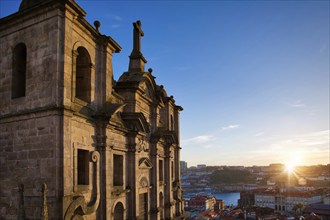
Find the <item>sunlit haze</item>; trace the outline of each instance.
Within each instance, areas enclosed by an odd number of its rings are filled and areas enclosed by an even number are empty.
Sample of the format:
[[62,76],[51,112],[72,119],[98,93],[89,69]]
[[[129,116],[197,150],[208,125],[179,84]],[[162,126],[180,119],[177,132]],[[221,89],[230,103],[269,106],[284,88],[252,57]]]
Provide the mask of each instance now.
[[[140,19],[145,36],[142,39],[142,53],[147,60],[146,69],[152,68],[157,84],[164,85],[169,96],[173,95],[177,104],[185,108],[181,113],[181,160],[188,162],[188,167],[199,164],[214,165],[267,165],[271,163],[283,163],[291,167],[299,165],[330,164],[329,153],[329,1],[159,1],[98,1],[76,0],[87,13],[86,19],[92,24],[96,19],[101,22],[100,31],[116,40],[123,48],[121,52],[113,56],[114,79],[118,79],[121,74],[127,70],[129,61],[128,57],[132,49],[132,23]],[[4,17],[17,11],[20,3],[18,0],[0,0],[0,17]]]

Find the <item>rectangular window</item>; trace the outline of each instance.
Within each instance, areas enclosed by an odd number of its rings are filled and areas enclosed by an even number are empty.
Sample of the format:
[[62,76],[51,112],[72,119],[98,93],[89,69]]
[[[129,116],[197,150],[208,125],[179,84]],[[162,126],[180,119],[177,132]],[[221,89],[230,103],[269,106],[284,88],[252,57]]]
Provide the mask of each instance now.
[[19,43],[19,44],[15,46],[13,53],[13,63],[12,84],[12,98],[16,98],[23,97],[25,96],[26,84],[26,76],[27,56],[27,51],[26,47],[24,43]]
[[144,193],[139,195],[139,218],[137,219],[143,220],[147,220],[148,218],[148,194],[146,193]]
[[159,160],[159,181],[163,181],[164,179],[163,169],[164,170],[163,164],[163,160]]
[[123,156],[121,155],[113,155],[113,185],[116,186],[123,186]]
[[77,184],[80,185],[89,185],[89,151],[80,149],[78,149],[78,168],[77,177],[78,181]]

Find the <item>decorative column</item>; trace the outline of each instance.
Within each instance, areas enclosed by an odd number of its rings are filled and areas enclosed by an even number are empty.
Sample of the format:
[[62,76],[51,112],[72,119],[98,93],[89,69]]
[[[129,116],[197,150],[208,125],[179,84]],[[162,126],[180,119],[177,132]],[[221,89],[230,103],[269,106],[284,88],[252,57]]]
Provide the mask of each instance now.
[[164,175],[165,191],[165,219],[170,219],[172,214],[172,190],[171,171],[171,156],[172,152],[171,151],[172,145],[170,144],[166,144],[165,149],[165,156],[164,167],[164,171],[165,177]]
[[153,164],[150,175],[150,185],[152,185],[150,196],[150,218],[153,219],[158,219],[158,212],[159,214],[158,205],[159,207],[158,200],[159,200],[158,195],[159,194],[158,190],[159,186],[158,181],[158,171],[159,167],[158,162],[157,143],[158,142],[154,142],[150,143],[150,156],[152,164]]
[[100,155],[100,159],[99,163],[100,165],[100,169],[95,172],[99,172],[100,180],[99,186],[100,190],[100,203],[99,207],[97,211],[97,215],[99,219],[105,219],[107,218],[106,214],[107,214],[106,210],[107,196],[106,198],[107,192],[106,188],[107,184],[107,169],[106,158],[107,160],[106,153],[106,138],[107,140],[106,131],[106,127],[108,123],[110,117],[106,117],[99,116],[95,117],[96,126],[95,130],[97,151],[98,151]]
[[127,219],[132,219],[132,220],[136,219],[136,204],[137,200],[136,193],[137,193],[136,188],[136,150],[135,135],[131,134],[128,138],[128,146],[127,157],[126,168],[127,184],[130,189],[131,189],[127,196]]

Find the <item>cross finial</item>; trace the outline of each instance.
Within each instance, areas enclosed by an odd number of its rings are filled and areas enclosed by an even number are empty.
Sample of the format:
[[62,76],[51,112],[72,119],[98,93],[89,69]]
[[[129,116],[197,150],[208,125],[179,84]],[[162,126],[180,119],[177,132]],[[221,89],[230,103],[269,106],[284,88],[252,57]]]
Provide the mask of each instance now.
[[141,27],[142,25],[140,20],[137,21],[133,23],[134,29],[133,33],[134,37],[133,50],[135,51],[139,51],[140,53],[141,49],[141,36],[145,36],[144,35],[143,31]]
[[142,30],[141,25],[142,27],[141,21],[137,20],[139,21],[134,22],[133,25],[134,29],[133,30],[133,49],[131,54],[130,57],[129,71],[144,71],[144,64],[148,62],[146,60],[143,56],[141,50],[141,37],[144,36],[144,32]]

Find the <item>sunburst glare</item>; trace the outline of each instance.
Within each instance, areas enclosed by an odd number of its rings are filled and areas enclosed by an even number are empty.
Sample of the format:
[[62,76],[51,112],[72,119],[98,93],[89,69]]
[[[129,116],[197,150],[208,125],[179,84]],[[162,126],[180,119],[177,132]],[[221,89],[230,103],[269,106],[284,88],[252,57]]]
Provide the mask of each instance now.
[[287,163],[285,166],[287,172],[290,174],[294,172],[294,169],[295,165],[291,163]]

